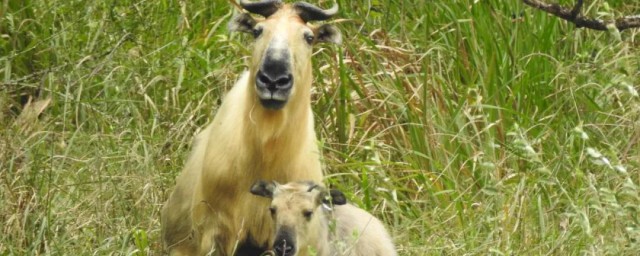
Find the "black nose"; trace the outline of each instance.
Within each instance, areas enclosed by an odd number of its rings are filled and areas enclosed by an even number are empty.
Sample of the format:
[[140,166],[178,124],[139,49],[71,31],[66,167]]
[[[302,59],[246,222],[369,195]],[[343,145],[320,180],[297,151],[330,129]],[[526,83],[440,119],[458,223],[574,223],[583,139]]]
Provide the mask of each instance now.
[[281,240],[274,245],[274,250],[277,256],[281,256],[282,255],[286,256],[289,255],[293,255],[294,251],[295,248],[293,243],[289,241],[285,240]]
[[267,88],[268,90],[273,92],[278,90],[287,89],[291,88],[293,83],[292,84],[293,77],[291,73],[287,73],[271,74],[268,72],[264,72],[263,70],[259,70],[257,74],[257,83],[260,87]]

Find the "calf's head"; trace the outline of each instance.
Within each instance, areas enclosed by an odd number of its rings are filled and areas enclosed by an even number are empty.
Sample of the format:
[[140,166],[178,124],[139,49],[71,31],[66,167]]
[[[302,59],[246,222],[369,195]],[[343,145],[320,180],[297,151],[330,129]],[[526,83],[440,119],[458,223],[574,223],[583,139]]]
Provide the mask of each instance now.
[[311,84],[311,60],[312,46],[319,42],[341,43],[341,34],[334,26],[326,24],[316,27],[307,23],[311,21],[327,20],[337,13],[338,9],[337,5],[325,10],[305,2],[285,4],[278,0],[263,0],[254,2],[243,0],[239,0],[240,4],[244,10],[265,17],[261,19],[255,19],[246,12],[235,16],[229,24],[229,30],[245,32],[252,34],[256,41],[254,47],[250,69],[253,81],[255,81],[255,92],[262,105],[266,108],[276,110],[283,108],[296,91],[311,88],[295,88],[298,80]]
[[271,203],[269,209],[275,225],[276,235],[272,246],[276,256],[293,256],[298,255],[299,250],[311,244],[310,237],[312,237],[314,232],[319,232],[319,230],[311,230],[313,223],[320,223],[317,218],[323,218],[321,205],[342,205],[346,203],[346,198],[342,192],[334,189],[328,190],[312,182],[293,182],[281,185],[273,181],[258,181],[253,184],[250,190],[252,194],[264,197],[271,198]]

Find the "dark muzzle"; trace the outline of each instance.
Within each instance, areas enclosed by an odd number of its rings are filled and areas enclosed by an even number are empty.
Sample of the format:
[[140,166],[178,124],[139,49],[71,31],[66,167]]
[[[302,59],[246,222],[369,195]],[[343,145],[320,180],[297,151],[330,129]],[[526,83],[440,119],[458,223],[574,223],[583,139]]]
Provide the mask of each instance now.
[[295,252],[295,248],[293,242],[286,240],[280,240],[274,244],[274,249],[275,255],[280,256],[293,256]]
[[288,228],[281,228],[277,233],[276,238],[274,242],[273,248],[275,255],[280,256],[291,256],[295,255],[296,251],[296,242],[294,238],[293,231]]
[[294,78],[291,71],[290,64],[290,56],[287,50],[281,49],[269,49],[256,75],[255,80],[256,89],[262,105],[266,108],[275,110],[283,108],[289,98],[293,86]]

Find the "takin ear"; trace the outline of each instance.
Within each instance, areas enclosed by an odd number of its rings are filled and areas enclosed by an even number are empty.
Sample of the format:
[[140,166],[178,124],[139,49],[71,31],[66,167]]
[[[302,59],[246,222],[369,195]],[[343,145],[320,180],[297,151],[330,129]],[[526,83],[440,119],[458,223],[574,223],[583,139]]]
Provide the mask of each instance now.
[[257,23],[256,20],[247,13],[241,13],[236,15],[235,15],[228,24],[228,29],[231,31],[235,31],[251,33],[253,29]]
[[324,24],[322,25],[316,29],[317,41],[320,42],[329,42],[337,44],[341,44],[342,42],[342,36],[340,31],[333,25],[328,24]]
[[273,198],[273,195],[275,190],[278,184],[274,181],[270,181],[270,182],[262,180],[257,180],[252,186],[250,190],[250,192],[254,195],[270,198]]
[[335,189],[331,189],[328,191],[324,191],[319,194],[320,200],[321,198],[321,203],[329,206],[334,205],[343,205],[347,203],[346,196],[339,190]]

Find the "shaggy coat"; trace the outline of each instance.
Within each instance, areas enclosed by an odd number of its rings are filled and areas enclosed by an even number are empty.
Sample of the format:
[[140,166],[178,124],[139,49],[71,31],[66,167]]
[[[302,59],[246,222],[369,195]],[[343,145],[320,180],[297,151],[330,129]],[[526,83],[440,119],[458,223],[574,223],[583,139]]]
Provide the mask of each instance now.
[[163,246],[170,255],[202,255],[212,252],[216,255],[250,255],[267,248],[274,232],[269,222],[269,213],[255,210],[269,206],[267,202],[251,195],[246,189],[258,179],[276,180],[283,183],[301,179],[321,182],[323,177],[310,102],[310,95],[312,79],[311,64],[312,44],[323,41],[340,42],[339,32],[329,25],[314,27],[307,25],[308,13],[317,20],[317,13],[324,11],[308,4],[299,6],[283,4],[278,1],[267,0],[262,3],[240,2],[245,7],[268,18],[257,21],[247,14],[240,14],[233,19],[229,26],[232,30],[251,32],[256,39],[249,71],[243,73],[233,88],[228,92],[212,122],[196,136],[191,154],[176,182],[176,186],[162,210],[161,217]]

